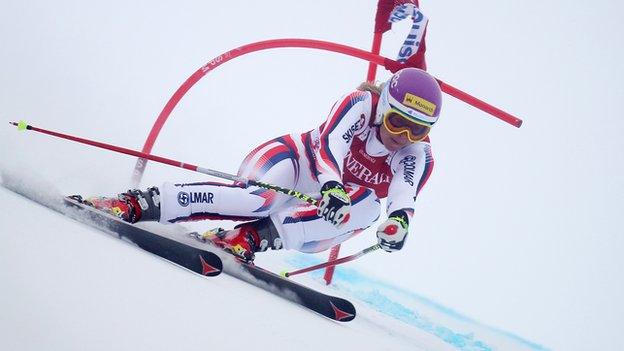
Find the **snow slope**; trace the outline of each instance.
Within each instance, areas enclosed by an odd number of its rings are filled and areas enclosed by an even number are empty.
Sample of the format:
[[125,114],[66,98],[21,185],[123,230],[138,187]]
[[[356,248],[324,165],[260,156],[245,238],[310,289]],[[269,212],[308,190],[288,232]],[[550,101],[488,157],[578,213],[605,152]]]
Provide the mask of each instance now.
[[[257,349],[274,349],[280,345],[305,350],[316,350],[327,345],[328,340],[339,345],[394,349],[452,349],[442,342],[381,315],[362,316],[361,320],[347,327],[322,318],[280,298],[227,276],[214,279],[204,279],[156,258],[116,239],[99,233],[84,225],[76,223],[2,189],[0,197],[6,203],[11,203],[14,212],[11,217],[3,210],[1,256],[3,291],[0,348],[4,350],[82,350],[187,349],[196,348],[238,349],[249,342]],[[399,338],[386,337],[392,325],[399,328],[391,333]],[[228,330],[237,333],[228,336]],[[16,221],[24,223],[16,227]]]
[[[251,342],[257,350],[293,349],[314,350],[325,347],[367,350],[543,350],[540,346],[503,332],[486,327],[422,297],[366,275],[351,268],[338,270],[336,284],[329,289],[320,283],[320,274],[295,279],[321,290],[349,298],[356,304],[358,316],[354,322],[342,324],[330,321],[292,303],[226,275],[215,278],[203,278],[168,263],[119,240],[42,207],[4,188],[0,188],[0,202],[11,205],[11,211],[3,211],[1,217],[0,260],[4,295],[0,307],[2,312],[0,348],[15,350],[57,349],[61,350],[100,349],[188,349],[196,347],[213,347],[226,350],[240,348],[241,344]],[[260,256],[258,263],[274,269],[300,267],[318,262],[314,256],[285,252],[278,256]],[[48,197],[55,190],[38,176],[22,174],[32,192]]]

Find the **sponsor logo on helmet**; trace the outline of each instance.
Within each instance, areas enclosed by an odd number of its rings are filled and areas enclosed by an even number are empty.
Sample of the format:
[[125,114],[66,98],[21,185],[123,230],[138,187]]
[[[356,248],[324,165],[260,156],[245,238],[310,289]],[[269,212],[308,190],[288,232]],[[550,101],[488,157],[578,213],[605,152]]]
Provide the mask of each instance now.
[[404,97],[403,104],[407,106],[411,107],[417,110],[430,116],[433,116],[437,106],[433,103],[415,95],[408,93],[406,93]]
[[355,132],[359,130],[364,126],[365,122],[365,115],[361,114],[359,119],[352,125],[349,128],[342,136],[346,143],[349,143],[355,134]]
[[402,70],[400,70],[396,72],[391,79],[389,86],[391,88],[396,88],[397,84],[398,86],[398,81],[400,76],[402,72]]
[[187,207],[190,203],[213,203],[214,194],[210,192],[193,192],[189,193],[181,191],[177,196],[178,203],[183,207]]

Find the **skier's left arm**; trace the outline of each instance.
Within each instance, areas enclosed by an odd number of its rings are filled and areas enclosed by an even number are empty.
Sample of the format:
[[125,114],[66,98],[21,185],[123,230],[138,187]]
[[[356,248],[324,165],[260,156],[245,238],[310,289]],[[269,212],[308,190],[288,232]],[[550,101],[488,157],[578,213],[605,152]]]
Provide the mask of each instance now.
[[432,157],[430,143],[420,142],[406,147],[398,151],[391,160],[391,169],[394,175],[389,188],[387,203],[388,219],[379,226],[377,232],[378,241],[384,250],[391,252],[400,250],[403,246],[409,231],[409,224],[414,212],[414,205],[417,196],[431,174],[434,162]]

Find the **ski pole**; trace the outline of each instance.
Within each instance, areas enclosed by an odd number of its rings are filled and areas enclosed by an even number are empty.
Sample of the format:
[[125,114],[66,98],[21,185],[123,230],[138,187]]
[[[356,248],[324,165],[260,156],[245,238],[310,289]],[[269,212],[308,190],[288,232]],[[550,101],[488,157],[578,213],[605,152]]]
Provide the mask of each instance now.
[[382,248],[378,243],[355,254],[338,259],[319,264],[290,272],[282,272],[281,275],[285,277],[289,277],[295,275],[312,271],[331,266],[335,266],[344,263],[352,261],[364,255]]
[[23,120],[18,122],[8,122],[12,125],[17,126],[18,131],[29,130],[72,141],[116,152],[147,159],[157,162],[213,176],[220,178],[242,183],[247,187],[248,185],[264,188],[288,195],[313,205],[316,205],[318,201],[310,196],[294,190],[234,175],[223,172],[202,167],[158,156],[129,149],[122,147],[91,140],[78,137],[57,132],[36,127],[28,124]]

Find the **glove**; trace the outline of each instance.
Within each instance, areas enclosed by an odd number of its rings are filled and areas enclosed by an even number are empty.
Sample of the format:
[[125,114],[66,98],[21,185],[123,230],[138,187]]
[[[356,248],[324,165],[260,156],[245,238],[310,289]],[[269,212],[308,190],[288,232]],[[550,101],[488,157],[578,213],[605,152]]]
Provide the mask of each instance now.
[[382,249],[388,252],[392,252],[400,250],[403,246],[407,236],[409,224],[408,221],[408,217],[405,211],[398,210],[391,213],[388,219],[379,226],[377,230],[377,234],[378,242]]
[[340,227],[349,220],[349,213],[351,205],[351,201],[349,196],[345,190],[344,186],[340,183],[336,181],[329,181],[322,185],[321,192],[322,198],[318,205],[317,212],[318,216],[331,223],[338,228]]

